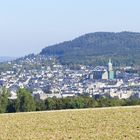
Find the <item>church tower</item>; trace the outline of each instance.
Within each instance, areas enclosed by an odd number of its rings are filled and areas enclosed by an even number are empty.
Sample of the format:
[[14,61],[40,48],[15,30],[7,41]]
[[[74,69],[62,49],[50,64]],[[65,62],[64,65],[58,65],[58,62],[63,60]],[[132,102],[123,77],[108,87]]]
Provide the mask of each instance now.
[[108,70],[111,71],[113,70],[111,59],[109,59],[108,66]]
[[109,75],[108,79],[113,80],[114,78],[114,73],[112,64],[111,59],[109,59],[108,66],[108,77]]

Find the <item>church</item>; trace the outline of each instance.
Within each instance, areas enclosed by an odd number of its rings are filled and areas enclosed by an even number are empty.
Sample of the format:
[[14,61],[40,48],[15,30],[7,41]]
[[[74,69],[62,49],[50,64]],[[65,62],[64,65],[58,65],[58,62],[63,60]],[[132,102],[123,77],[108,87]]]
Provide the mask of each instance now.
[[108,66],[108,68],[106,68],[102,66],[98,66],[93,69],[92,78],[92,79],[101,80],[109,80],[107,79],[112,80],[114,79],[114,75],[113,66],[111,60],[112,59],[109,59]]

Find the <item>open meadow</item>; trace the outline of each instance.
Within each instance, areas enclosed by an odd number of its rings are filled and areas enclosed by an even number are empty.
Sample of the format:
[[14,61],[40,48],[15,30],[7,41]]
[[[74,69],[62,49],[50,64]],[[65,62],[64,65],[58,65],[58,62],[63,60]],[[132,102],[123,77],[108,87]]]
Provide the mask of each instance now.
[[69,139],[76,140],[112,140],[139,140],[140,138],[140,107],[117,107],[119,108],[99,109],[83,109],[77,110],[57,111],[41,112],[9,114],[0,114],[0,140],[40,140],[65,140]]

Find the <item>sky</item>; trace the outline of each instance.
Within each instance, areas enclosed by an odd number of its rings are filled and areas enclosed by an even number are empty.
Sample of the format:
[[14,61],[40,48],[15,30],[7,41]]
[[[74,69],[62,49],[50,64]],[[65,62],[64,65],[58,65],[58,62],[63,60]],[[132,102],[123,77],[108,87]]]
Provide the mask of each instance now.
[[18,57],[33,53],[38,54],[44,47],[65,41],[74,39],[79,36],[87,33],[103,31],[113,32],[130,31],[136,32],[140,32],[140,0],[0,0],[0,56],[5,56]]

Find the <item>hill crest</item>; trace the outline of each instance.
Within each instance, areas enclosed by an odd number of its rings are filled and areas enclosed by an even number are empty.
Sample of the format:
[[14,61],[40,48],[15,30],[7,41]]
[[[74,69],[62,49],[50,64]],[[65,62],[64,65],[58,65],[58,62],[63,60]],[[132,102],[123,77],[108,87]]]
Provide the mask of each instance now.
[[49,55],[58,57],[59,60],[64,64],[76,63],[93,64],[105,64],[109,57],[111,57],[116,65],[120,65],[122,64],[127,65],[131,65],[136,64],[136,65],[140,64],[140,55],[139,57],[140,51],[140,33],[132,32],[128,32],[124,31],[126,32],[120,32],[116,33],[112,32],[98,32],[86,34],[69,41],[61,42],[61,43],[46,47],[39,53],[42,55]]

